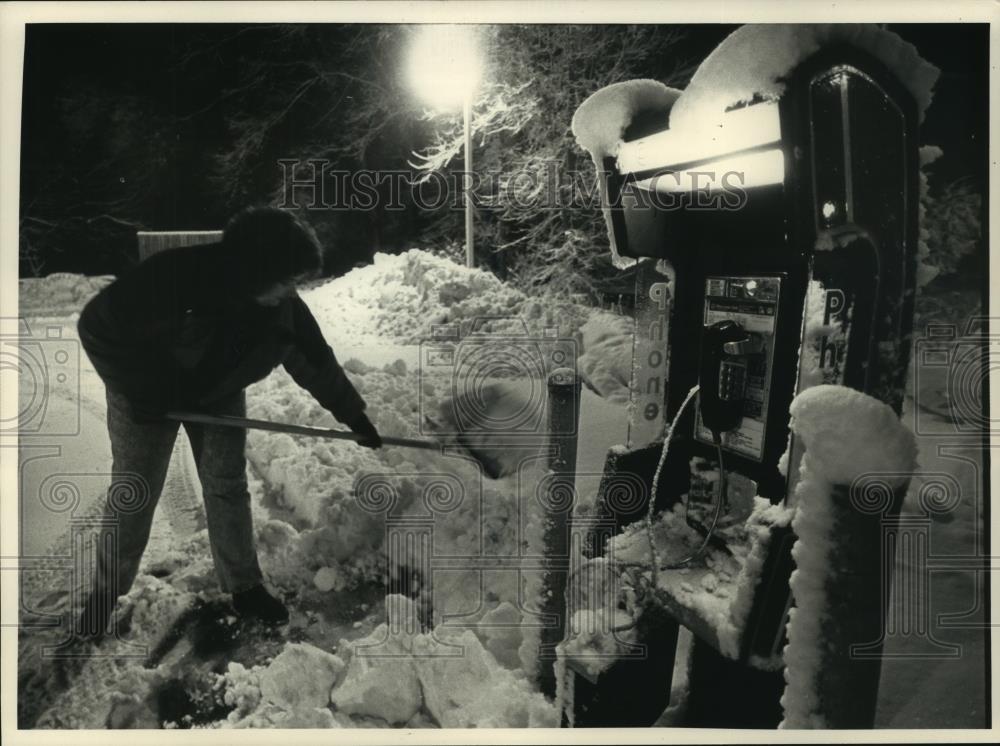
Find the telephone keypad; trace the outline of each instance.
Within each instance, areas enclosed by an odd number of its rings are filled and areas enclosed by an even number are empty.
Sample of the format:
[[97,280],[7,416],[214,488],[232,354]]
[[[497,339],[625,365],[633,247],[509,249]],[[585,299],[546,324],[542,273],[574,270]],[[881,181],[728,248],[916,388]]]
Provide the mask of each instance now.
[[746,366],[740,363],[724,362],[720,366],[719,387],[719,398],[726,401],[737,400],[743,398],[746,387]]

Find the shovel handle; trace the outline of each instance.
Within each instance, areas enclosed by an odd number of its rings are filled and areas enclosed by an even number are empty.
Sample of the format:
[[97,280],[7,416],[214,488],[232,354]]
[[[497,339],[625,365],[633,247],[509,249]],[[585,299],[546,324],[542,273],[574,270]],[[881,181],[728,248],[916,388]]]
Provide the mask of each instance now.
[[[366,436],[347,431],[281,423],[228,415],[215,415],[187,412],[170,412],[165,416],[170,420],[181,422],[191,422],[203,424],[255,429],[324,438],[357,441],[363,440]],[[437,442],[389,436],[382,436],[382,444],[412,448],[441,451],[442,447]]]

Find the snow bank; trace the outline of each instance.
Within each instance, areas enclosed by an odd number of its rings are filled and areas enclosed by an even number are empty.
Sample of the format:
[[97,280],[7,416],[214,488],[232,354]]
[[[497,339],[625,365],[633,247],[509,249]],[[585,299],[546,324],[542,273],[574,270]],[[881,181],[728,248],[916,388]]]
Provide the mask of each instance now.
[[516,317],[526,323],[529,333],[539,334],[547,327],[557,327],[561,334],[572,334],[590,310],[569,304],[555,305],[530,297],[484,270],[469,268],[425,251],[413,249],[397,255],[376,254],[372,265],[356,269],[346,275],[300,293],[315,315],[329,319],[338,336],[362,340],[375,338],[406,344],[415,344],[431,337],[434,325],[459,322],[464,337],[478,318]]
[[826,728],[819,691],[827,645],[823,630],[829,616],[828,578],[840,568],[830,566],[837,536],[837,506],[833,505],[835,495],[845,495],[845,490],[834,492],[834,485],[849,485],[866,473],[876,473],[893,489],[905,484],[916,467],[917,441],[888,405],[853,389],[823,384],[803,391],[791,403],[791,428],[805,446],[795,497],[796,511],[792,524],[797,540],[791,552],[796,564],[790,582],[795,602],[787,629],[788,645],[784,648],[786,689],[781,701],[784,709],[783,728]]
[[624,269],[634,264],[635,260],[622,257],[618,253],[613,232],[604,163],[604,158],[617,156],[625,131],[637,115],[643,112],[662,112],[665,125],[669,111],[681,92],[654,80],[639,79],[616,83],[605,87],[594,93],[579,106],[573,117],[571,126],[578,144],[591,155],[597,171],[602,206],[614,263],[616,267]]
[[718,121],[728,109],[757,100],[776,100],[783,94],[788,75],[802,62],[823,48],[838,44],[854,45],[876,57],[894,73],[916,99],[921,119],[932,98],[932,91],[940,70],[922,59],[914,46],[904,41],[897,35],[872,24],[752,24],[743,26],[732,33],[702,62],[691,81],[670,112],[670,129],[702,129]]

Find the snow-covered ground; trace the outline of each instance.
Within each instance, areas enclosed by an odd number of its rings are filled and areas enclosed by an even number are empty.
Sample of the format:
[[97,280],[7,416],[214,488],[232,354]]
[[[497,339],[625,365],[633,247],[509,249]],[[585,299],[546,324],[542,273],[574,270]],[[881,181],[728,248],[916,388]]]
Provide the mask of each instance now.
[[[100,727],[118,725],[341,727],[364,726],[548,726],[557,724],[555,709],[533,686],[537,629],[521,623],[538,608],[539,573],[510,569],[510,558],[541,552],[541,514],[533,490],[546,466],[538,444],[517,453],[523,468],[494,481],[453,448],[440,453],[387,447],[375,453],[345,441],[310,439],[251,431],[248,452],[259,557],[268,582],[291,604],[293,621],[281,635],[238,630],[226,611],[212,568],[194,469],[186,439],[180,436],[139,578],[117,613],[126,631],[68,674],[39,655],[39,647],[59,643],[60,631],[30,626],[46,614],[73,613],[71,564],[51,559],[72,556],[70,521],[99,512],[110,464],[102,384],[81,353],[79,376],[50,391],[45,426],[74,433],[58,440],[46,435],[22,437],[22,553],[50,558],[21,574],[26,609],[20,656],[23,724],[44,727]],[[599,474],[607,448],[625,439],[624,378],[632,348],[628,330],[619,318],[571,304],[545,305],[481,273],[420,252],[408,252],[301,292],[349,375],[369,404],[368,413],[383,434],[429,438],[426,416],[437,418],[455,390],[452,369],[421,370],[421,349],[438,325],[457,324],[464,338],[485,318],[488,330],[506,329],[506,345],[543,354],[552,334],[570,339],[586,365],[582,429],[594,434],[579,451],[579,469]],[[76,346],[75,319],[82,304],[108,280],[62,275],[20,282],[21,306],[35,336],[53,335]],[[248,391],[248,415],[282,422],[338,427],[337,423],[280,369]],[[472,558],[426,576],[414,547],[387,551],[389,526],[427,515],[427,503],[435,506],[431,555]],[[52,485],[70,483],[79,501],[57,514]],[[199,649],[200,634],[217,625],[225,645]],[[396,506],[390,511],[378,509],[379,489],[392,490]],[[406,625],[386,613],[421,613],[417,623]],[[389,645],[391,658],[369,656]],[[34,391],[22,381],[26,407]],[[387,590],[405,591],[417,601],[389,594]],[[600,347],[587,358],[584,343]],[[524,380],[498,383],[516,389]],[[512,328],[497,319],[520,319]]]
[[[22,725],[46,727],[314,727],[555,726],[558,714],[532,684],[538,635],[529,614],[538,609],[538,572],[513,570],[508,559],[540,551],[541,519],[533,490],[545,469],[536,447],[493,454],[523,467],[500,479],[487,479],[475,464],[453,451],[435,452],[388,448],[374,453],[351,444],[252,431],[247,445],[260,561],[270,584],[290,602],[292,621],[280,634],[242,628],[229,613],[215,579],[187,439],[180,436],[136,587],[119,606],[120,638],[101,647],[108,654],[58,667],[40,655],[40,646],[59,643],[60,630],[39,626],[47,615],[72,612],[72,522],[99,511],[110,465],[102,384],[81,353],[78,393],[72,377],[50,391],[46,425],[71,435],[24,435],[21,440],[21,498],[22,554],[40,557],[20,575],[24,605],[19,664]],[[517,317],[533,346],[551,330],[574,343],[585,379],[577,466],[581,475],[600,475],[608,448],[626,441],[626,387],[631,355],[630,324],[611,313],[530,298],[491,277],[421,252],[409,252],[301,292],[370,408],[368,413],[384,434],[429,438],[426,416],[437,419],[454,390],[448,366],[431,376],[421,361],[436,327],[456,323],[464,336],[486,317]],[[934,635],[964,647],[958,658],[904,657],[925,642],[909,634],[888,637],[877,723],[884,727],[974,727],[982,725],[985,704],[984,639],[982,629],[942,626],[936,615],[975,610],[978,599],[974,573],[935,571],[930,584]],[[955,442],[938,414],[941,436],[919,438],[922,472],[954,475],[960,496],[953,509],[933,515],[934,555],[972,555],[983,526],[975,449],[967,446],[942,452],[938,446]],[[106,279],[64,276],[21,282],[21,307],[35,336],[56,328],[60,339],[73,343],[78,308]],[[248,391],[249,415],[289,423],[336,426],[336,422],[280,369]],[[699,581],[719,603],[719,614],[737,614],[740,574],[753,570],[746,555],[719,559]],[[433,529],[431,557],[445,560],[426,577],[416,545],[392,542],[419,524]],[[597,477],[580,476],[581,500],[592,499]],[[903,511],[917,515],[921,509],[913,489]],[[913,402],[908,398],[906,424],[912,425]]]

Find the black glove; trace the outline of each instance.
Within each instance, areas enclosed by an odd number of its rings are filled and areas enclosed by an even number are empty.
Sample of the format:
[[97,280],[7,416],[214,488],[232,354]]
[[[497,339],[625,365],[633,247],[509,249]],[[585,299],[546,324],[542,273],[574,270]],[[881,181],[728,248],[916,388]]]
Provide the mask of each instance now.
[[366,436],[362,439],[356,442],[360,445],[367,448],[378,449],[382,447],[382,439],[375,427],[364,413],[363,413],[347,424],[355,434]]

